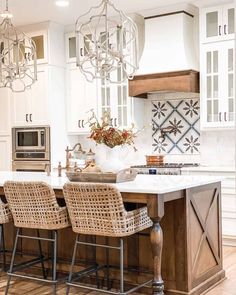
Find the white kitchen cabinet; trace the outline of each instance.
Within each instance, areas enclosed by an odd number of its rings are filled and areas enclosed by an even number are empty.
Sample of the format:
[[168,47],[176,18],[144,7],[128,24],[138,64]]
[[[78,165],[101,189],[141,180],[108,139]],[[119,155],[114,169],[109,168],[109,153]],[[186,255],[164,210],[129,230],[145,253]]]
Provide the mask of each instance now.
[[13,93],[13,126],[17,126],[40,125],[45,125],[49,124],[48,96],[48,72],[47,67],[43,66],[38,67],[37,81],[33,84],[31,88],[26,90],[25,92]]
[[200,175],[213,176],[217,177],[222,178],[221,186],[222,208],[222,225],[223,243],[226,245],[236,245],[236,188],[235,181],[236,183],[235,174],[235,169],[225,167],[221,167],[221,169],[216,168],[212,167],[206,168],[208,167],[198,167],[196,168],[186,168],[182,169],[181,174],[184,175],[192,175],[196,176]]
[[200,13],[200,35],[201,43],[213,42],[227,40],[234,39],[234,3],[214,7],[210,7],[202,9]]
[[234,40],[230,41],[226,41],[206,44],[201,45],[201,93],[200,91],[201,99],[201,129],[210,128],[219,128],[234,127],[234,98],[235,86],[234,77],[235,73],[234,64]]
[[0,136],[0,171],[7,171],[11,170],[11,136]]
[[96,81],[91,83],[86,81],[84,76],[79,69],[75,64],[71,64],[67,70],[67,129],[68,133],[73,134],[79,134],[88,133],[90,130],[88,122],[89,117],[91,117],[91,109],[97,114],[97,100]]
[[12,134],[11,133],[11,91],[7,88],[0,88],[0,136],[4,136]]

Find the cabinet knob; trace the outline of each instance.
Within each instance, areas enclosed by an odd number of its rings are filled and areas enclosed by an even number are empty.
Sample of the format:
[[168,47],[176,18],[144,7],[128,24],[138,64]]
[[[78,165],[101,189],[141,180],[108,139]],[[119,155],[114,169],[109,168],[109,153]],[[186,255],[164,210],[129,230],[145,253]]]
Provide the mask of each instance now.
[[110,125],[113,126],[113,118],[110,118]]
[[78,127],[81,128],[81,123],[80,125],[81,120],[78,120]]
[[82,128],[84,128],[84,120],[81,121]]
[[30,114],[29,118],[30,116],[30,122],[32,122],[32,114]]
[[26,122],[30,122],[28,120],[28,114],[26,114]]
[[117,127],[117,118],[115,118],[114,121],[114,126]]

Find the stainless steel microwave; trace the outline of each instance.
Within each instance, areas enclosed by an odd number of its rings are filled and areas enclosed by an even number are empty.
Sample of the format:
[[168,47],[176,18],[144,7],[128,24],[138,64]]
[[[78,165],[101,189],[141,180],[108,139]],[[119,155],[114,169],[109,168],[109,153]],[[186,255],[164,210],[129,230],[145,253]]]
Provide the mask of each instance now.
[[50,127],[46,126],[41,127],[32,127],[12,128],[12,135],[13,143],[12,147],[13,153],[13,160],[20,160],[27,159],[50,160]]

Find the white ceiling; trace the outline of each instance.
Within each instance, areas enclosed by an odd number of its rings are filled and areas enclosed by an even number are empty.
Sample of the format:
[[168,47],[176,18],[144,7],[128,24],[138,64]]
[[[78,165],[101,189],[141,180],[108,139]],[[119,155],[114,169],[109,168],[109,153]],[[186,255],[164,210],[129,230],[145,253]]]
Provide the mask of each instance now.
[[[78,16],[85,12],[93,5],[97,5],[102,0],[70,0],[70,5],[64,8],[55,6],[54,4],[54,0],[9,0],[9,9],[14,15],[13,23],[18,26],[50,20],[61,24],[68,25],[74,24]],[[112,0],[112,1],[116,7],[127,12],[139,12],[145,10],[154,9],[159,7],[164,6],[182,3],[201,4],[201,2],[205,4],[207,2],[214,2],[218,0]],[[1,10],[4,10],[5,0],[0,1],[0,5]],[[221,1],[225,3],[225,0]]]

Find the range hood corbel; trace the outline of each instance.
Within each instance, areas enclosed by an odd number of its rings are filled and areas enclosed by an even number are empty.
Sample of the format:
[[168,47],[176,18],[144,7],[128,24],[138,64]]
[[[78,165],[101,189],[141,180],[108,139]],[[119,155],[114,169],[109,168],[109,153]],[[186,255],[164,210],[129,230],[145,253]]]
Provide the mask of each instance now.
[[129,80],[129,97],[135,97],[148,98],[148,93],[157,93],[166,92],[173,93],[177,92],[186,93],[194,93],[199,94],[199,72],[194,70],[185,70],[181,71],[178,71],[161,73],[141,75],[137,75],[131,80]]

